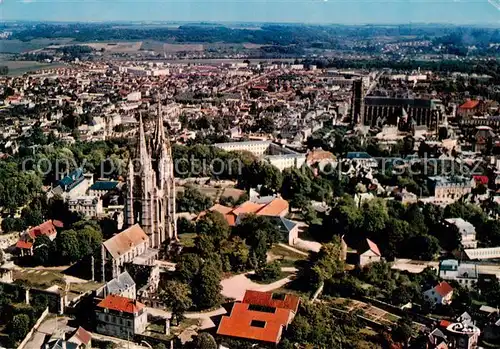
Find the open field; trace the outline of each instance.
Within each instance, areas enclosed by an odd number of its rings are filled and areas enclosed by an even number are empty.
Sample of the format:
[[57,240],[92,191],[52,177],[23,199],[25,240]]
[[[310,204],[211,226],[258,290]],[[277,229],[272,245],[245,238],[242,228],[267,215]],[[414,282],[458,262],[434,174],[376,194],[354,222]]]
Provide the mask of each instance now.
[[203,51],[204,49],[204,45],[200,44],[165,44],[164,43],[163,48],[166,53],[174,53],[182,51],[188,51],[192,52],[199,51]]
[[42,63],[34,61],[6,61],[0,60],[0,65],[9,67],[9,76],[15,76],[24,74],[31,71],[61,67],[65,65],[62,63]]
[[133,53],[137,52],[141,49],[142,45],[142,40],[137,42],[127,42],[105,43],[82,43],[81,45],[92,47],[93,49],[98,50],[104,49],[108,53]]
[[147,50],[154,51],[157,53],[164,53],[171,54],[181,52],[199,52],[210,49],[238,48],[245,49],[257,49],[267,45],[262,45],[250,43],[202,43],[167,43],[159,41],[149,40],[144,41],[142,46],[142,50]]
[[12,40],[0,40],[0,53],[21,53],[28,52],[40,49],[52,45],[62,45],[67,44],[74,39],[68,38],[58,38],[56,39],[37,39],[28,41]]

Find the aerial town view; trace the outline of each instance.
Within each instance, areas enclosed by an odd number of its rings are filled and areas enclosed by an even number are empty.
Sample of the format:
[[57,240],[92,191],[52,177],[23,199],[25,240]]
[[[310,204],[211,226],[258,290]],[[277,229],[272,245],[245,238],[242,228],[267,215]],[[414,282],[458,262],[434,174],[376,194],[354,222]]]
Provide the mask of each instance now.
[[423,1],[253,0],[63,1],[4,1],[0,5],[0,349],[148,349],[459,349],[500,348],[500,1]]

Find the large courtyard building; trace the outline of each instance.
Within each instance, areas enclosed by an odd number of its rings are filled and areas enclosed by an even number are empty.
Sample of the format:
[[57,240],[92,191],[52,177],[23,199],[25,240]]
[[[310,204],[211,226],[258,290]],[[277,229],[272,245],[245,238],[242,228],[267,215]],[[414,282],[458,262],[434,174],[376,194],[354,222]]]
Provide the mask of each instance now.
[[237,142],[217,143],[213,145],[216,147],[228,151],[246,151],[251,153],[256,156],[261,158],[282,171],[287,168],[300,168],[306,161],[306,154],[300,153],[293,150],[274,143],[270,141],[246,141],[244,142]]

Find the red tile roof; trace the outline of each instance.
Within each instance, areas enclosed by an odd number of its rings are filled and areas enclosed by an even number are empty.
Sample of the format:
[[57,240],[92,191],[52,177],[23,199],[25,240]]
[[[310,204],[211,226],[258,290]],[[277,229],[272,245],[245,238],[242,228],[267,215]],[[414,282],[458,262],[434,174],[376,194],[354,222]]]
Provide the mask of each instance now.
[[16,247],[20,249],[31,249],[33,247],[33,243],[32,242],[22,241],[24,240],[20,240],[16,242]]
[[68,341],[71,342],[79,344],[83,344],[88,345],[91,341],[92,337],[91,333],[87,331],[83,328],[82,327],[78,327],[78,328]]
[[216,211],[224,215],[232,211],[233,209],[232,207],[228,207],[220,204],[216,204],[209,209],[211,211]]
[[[28,233],[31,238],[34,239],[38,236],[44,235],[49,236],[56,234],[57,234],[57,232],[55,228],[56,227],[52,220],[49,220],[31,229],[30,229]],[[62,224],[61,222],[57,221],[55,222],[60,222],[57,224]]]
[[451,322],[446,320],[441,320],[439,324],[440,327],[443,328],[447,328],[450,324],[451,326]]
[[256,213],[265,206],[262,204],[258,204],[250,201],[246,201],[237,207],[231,212],[236,215],[245,214]]
[[98,307],[118,311],[129,313],[136,313],[145,307],[143,304],[133,299],[128,298],[115,295],[109,295],[96,306]]
[[468,100],[459,107],[461,109],[472,109],[478,106],[479,102],[480,101],[474,100]]
[[139,225],[140,224],[135,224],[120,233],[105,241],[103,244],[107,251],[115,258],[128,252],[128,251],[144,242],[148,239],[147,235]]
[[366,239],[369,249],[373,252],[378,256],[382,256],[381,255],[380,251],[378,247],[375,243],[368,239]]
[[270,202],[260,209],[259,209],[257,213],[258,215],[273,216],[278,216],[282,214],[283,212],[288,210],[289,206],[288,202],[286,200],[279,198],[275,198]]
[[[291,318],[292,314],[290,310],[276,308],[274,313],[251,310],[249,310],[250,304],[240,303],[235,303],[232,308],[231,315],[222,317],[221,321],[217,330],[217,334],[227,336],[247,339],[278,344],[282,334],[283,328],[287,326]],[[254,321],[261,321],[263,326],[256,326]]]
[[437,293],[443,297],[444,297],[454,290],[453,289],[446,281],[442,281],[434,288],[436,292]]
[[[280,198],[276,198],[266,204],[255,203],[251,201],[247,201],[243,203],[235,208],[228,207],[223,205],[217,204],[211,207],[208,211],[216,211],[222,214],[230,226],[234,226],[236,221],[236,217],[240,215],[249,214],[253,214],[267,216],[278,216],[282,215],[284,211],[288,211],[289,205],[287,201]],[[204,211],[199,214],[197,218],[198,220],[207,213]]]
[[55,227],[58,228],[63,228],[64,226],[63,222],[62,222],[58,220],[53,220],[52,222]]
[[477,175],[473,176],[473,177],[476,182],[479,182],[484,185],[488,184],[489,180],[487,176],[480,175]]
[[287,309],[292,311],[296,313],[300,302],[300,298],[296,296],[288,294],[284,294],[284,299],[273,299],[273,292],[263,292],[259,291],[247,290],[245,294],[242,302],[245,303],[258,305],[263,306],[279,308]]

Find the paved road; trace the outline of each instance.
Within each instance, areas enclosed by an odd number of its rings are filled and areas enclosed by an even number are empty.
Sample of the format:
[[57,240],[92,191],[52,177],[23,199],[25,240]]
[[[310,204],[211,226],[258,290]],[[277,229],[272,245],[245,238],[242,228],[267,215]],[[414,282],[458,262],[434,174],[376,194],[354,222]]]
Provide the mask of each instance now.
[[71,332],[75,330],[75,328],[70,327],[67,325],[69,318],[65,317],[49,317],[43,322],[38,329],[33,335],[29,342],[26,344],[25,348],[30,349],[41,348],[44,342],[46,337],[49,337],[57,331]]
[[[221,293],[226,297],[238,300],[242,300],[246,290],[257,290],[265,292],[274,290],[279,288],[291,281],[291,277],[284,278],[273,283],[265,285],[266,284],[258,284],[248,279],[247,274],[252,274],[255,272],[252,271],[247,273],[237,275],[221,281],[222,291]],[[201,323],[200,326],[201,329],[206,329],[214,327],[215,325],[211,319],[211,317],[227,314],[227,312],[222,306],[221,308],[208,312],[185,313],[184,316],[190,319],[199,319]],[[166,318],[171,318],[171,312],[160,309],[147,307],[146,309],[148,313],[154,316]],[[297,272],[297,268],[293,267],[283,267],[281,271],[293,273]]]
[[[190,319],[196,319],[200,320],[201,324],[200,325],[200,329],[206,329],[215,327],[215,325],[211,319],[211,317],[227,314],[226,310],[222,307],[218,308],[218,309],[208,312],[185,313],[184,316]],[[146,307],[146,311],[153,316],[167,318],[171,318],[171,312],[165,310],[154,308]]]
[[[246,290],[255,290],[265,292],[271,291],[282,287],[291,281],[291,276],[282,279],[270,284],[260,284],[256,283],[249,279],[246,275],[254,272],[245,273],[233,276],[227,279],[222,280],[221,284],[222,288],[221,294],[226,297],[235,299],[241,301],[243,298]],[[294,273],[298,270],[294,267],[286,267],[282,268],[282,272],[289,272]]]
[[322,244],[318,242],[315,241],[305,240],[298,238],[295,242],[294,246],[300,249],[315,252],[319,252],[322,246]]

